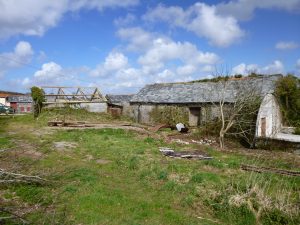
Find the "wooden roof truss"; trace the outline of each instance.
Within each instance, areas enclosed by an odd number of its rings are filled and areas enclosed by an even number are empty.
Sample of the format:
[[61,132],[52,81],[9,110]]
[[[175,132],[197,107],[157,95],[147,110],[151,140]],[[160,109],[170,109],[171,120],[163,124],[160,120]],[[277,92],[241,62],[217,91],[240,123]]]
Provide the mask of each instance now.
[[63,103],[67,103],[71,104],[78,103],[102,102],[106,102],[107,100],[104,95],[103,96],[99,88],[95,87],[73,87],[43,86],[44,87],[40,87],[45,91],[45,96],[46,102],[45,100],[44,104]]

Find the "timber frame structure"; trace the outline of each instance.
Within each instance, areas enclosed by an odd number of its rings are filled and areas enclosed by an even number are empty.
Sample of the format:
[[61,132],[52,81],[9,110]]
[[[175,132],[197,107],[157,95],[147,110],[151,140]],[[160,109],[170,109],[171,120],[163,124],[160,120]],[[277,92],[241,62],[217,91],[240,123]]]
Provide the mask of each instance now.
[[42,103],[46,105],[49,104],[58,104],[56,103],[63,104],[78,104],[82,103],[103,102],[107,102],[107,100],[104,95],[103,96],[98,87],[75,87],[55,86],[42,86],[41,88],[44,90],[45,94],[45,102]]

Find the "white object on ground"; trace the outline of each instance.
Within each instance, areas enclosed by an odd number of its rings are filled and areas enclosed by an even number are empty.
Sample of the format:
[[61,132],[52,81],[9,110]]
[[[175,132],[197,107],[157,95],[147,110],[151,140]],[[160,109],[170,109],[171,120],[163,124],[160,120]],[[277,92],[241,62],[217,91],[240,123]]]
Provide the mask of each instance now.
[[185,128],[184,124],[180,123],[179,123],[175,125],[177,126],[176,127],[179,132],[181,131],[181,129]]

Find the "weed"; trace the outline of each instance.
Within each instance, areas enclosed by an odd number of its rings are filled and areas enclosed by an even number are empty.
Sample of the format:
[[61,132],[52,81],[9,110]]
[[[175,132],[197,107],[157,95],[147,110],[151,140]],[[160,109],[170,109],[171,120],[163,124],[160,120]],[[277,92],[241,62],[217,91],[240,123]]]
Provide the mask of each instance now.
[[219,176],[213,173],[207,172],[201,172],[196,174],[191,177],[190,182],[197,183],[207,182],[220,183],[220,179]]
[[48,189],[43,187],[32,185],[25,186],[21,185],[22,186],[15,186],[13,190],[15,191],[16,195],[17,195],[27,202],[35,204],[35,203],[44,204],[48,205],[52,203],[52,199],[51,194]]
[[161,170],[163,171],[159,171],[157,175],[157,178],[160,180],[167,180],[168,176],[168,175],[167,171]]
[[134,170],[138,169],[139,163],[139,159],[135,156],[131,157],[128,161],[128,167],[130,170]]

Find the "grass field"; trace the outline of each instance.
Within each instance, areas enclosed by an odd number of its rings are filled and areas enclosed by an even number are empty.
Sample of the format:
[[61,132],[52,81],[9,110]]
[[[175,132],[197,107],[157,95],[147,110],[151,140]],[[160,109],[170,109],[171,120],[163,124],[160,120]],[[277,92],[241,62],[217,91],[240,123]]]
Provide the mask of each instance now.
[[[57,111],[47,111],[36,121],[30,115],[12,118],[0,118],[0,149],[8,149],[0,153],[0,168],[8,171],[41,176],[49,181],[43,185],[20,184],[0,185],[0,210],[0,218],[8,217],[10,211],[33,224],[244,224],[300,224],[299,208],[300,196],[300,178],[277,175],[267,173],[263,174],[246,172],[239,169],[241,163],[295,170],[299,170],[299,156],[290,153],[276,152],[233,150],[221,151],[209,146],[170,144],[161,139],[144,134],[118,129],[91,129],[77,130],[51,129],[46,127],[46,121],[60,116]],[[213,161],[205,161],[165,158],[157,149],[161,146],[169,146],[179,150],[186,150],[198,148],[214,157]],[[96,122],[116,122],[107,115],[86,114],[69,112],[69,119],[83,120],[87,118]],[[17,218],[0,220],[0,224],[22,224],[22,220]]]

